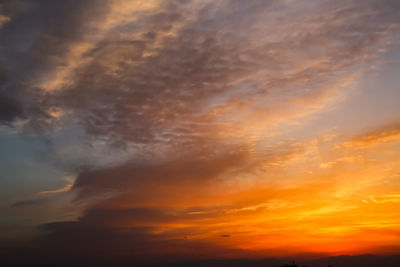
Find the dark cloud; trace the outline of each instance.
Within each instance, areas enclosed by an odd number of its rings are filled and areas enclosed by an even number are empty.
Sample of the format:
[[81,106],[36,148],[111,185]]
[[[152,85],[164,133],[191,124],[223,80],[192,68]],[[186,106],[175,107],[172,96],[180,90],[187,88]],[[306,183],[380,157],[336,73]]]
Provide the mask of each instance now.
[[[108,10],[108,1],[88,0],[76,2],[77,1],[64,1],[60,4],[53,1],[39,0],[37,1],[7,1],[1,5],[4,10],[9,10],[11,19],[0,32],[1,40],[1,51],[2,59],[8,59],[9,66],[14,67],[18,67],[18,69],[11,68],[19,72],[17,75],[27,81],[31,79],[30,75],[37,75],[41,72],[45,72],[50,68],[54,68],[62,65],[71,44],[81,40],[88,31],[93,30],[91,24],[100,17],[105,16]],[[12,12],[10,7],[15,7],[17,2],[22,7],[19,12]],[[18,43],[23,41],[23,45]]]
[[[7,70],[7,79],[1,78],[0,89],[2,106],[1,115],[1,122],[9,123],[16,119],[25,116],[32,119],[35,128],[42,128],[40,124],[44,124],[49,117],[46,110],[47,102],[41,88],[35,86],[43,75],[57,68],[65,66],[65,59],[73,44],[82,40],[89,31],[94,30],[91,23],[105,15],[108,10],[108,1],[89,0],[81,1],[63,1],[59,3],[44,0],[26,1],[19,0],[15,1],[2,1],[1,8],[2,15],[10,17],[10,21],[4,25],[0,32],[0,70]],[[4,71],[0,71],[2,76]]]
[[164,189],[173,185],[178,185],[183,187],[187,187],[193,185],[204,185],[214,181],[219,178],[222,174],[234,169],[246,162],[248,153],[247,151],[233,151],[229,154],[213,155],[192,155],[186,159],[181,158],[171,161],[167,161],[163,163],[137,163],[133,162],[118,166],[101,170],[86,171],[81,173],[76,180],[73,189],[79,189],[79,195],[81,199],[95,194],[111,192],[130,193],[130,199],[132,200],[136,197],[139,199],[146,199],[149,193],[158,198],[157,194],[174,196],[177,192],[170,192]]
[[[189,16],[188,5],[165,4],[157,14],[144,15],[132,24],[123,25],[115,29],[120,35],[110,34],[88,53],[91,63],[78,70],[72,85],[61,91],[54,101],[68,110],[73,110],[88,133],[116,144],[131,143],[137,144],[174,143],[195,143],[199,136],[210,138],[223,127],[216,116],[208,116],[208,111],[214,107],[224,107],[232,96],[240,97],[244,106],[256,96],[268,95],[269,91],[280,90],[289,97],[307,98],[329,84],[341,79],[350,68],[355,68],[367,58],[374,56],[374,52],[389,24],[381,18],[382,14],[366,5],[360,5],[348,0],[342,8],[330,3],[311,6],[309,13],[301,9],[303,3],[299,4],[300,13],[275,1],[269,2],[262,1],[249,4],[233,2],[220,9],[207,5],[196,10],[200,15]],[[275,15],[270,23],[281,23],[277,29],[259,26],[260,21],[270,12]],[[301,69],[295,67],[301,60],[310,61],[310,67]],[[249,77],[258,72],[264,74],[264,78],[254,81]],[[375,18],[373,23],[364,23],[371,15]],[[327,63],[313,65],[312,61],[323,60]],[[284,20],[288,15],[292,15],[293,22]],[[119,37],[129,33],[135,38]],[[173,38],[166,34],[174,30]],[[285,36],[279,31],[289,31]],[[291,88],[295,82],[298,89]],[[255,33],[248,31],[254,27]],[[257,39],[257,46],[252,48]],[[307,93],[306,88],[312,92]]]
[[[154,234],[151,228],[137,228],[133,227],[122,229],[99,226],[95,224],[87,224],[84,222],[61,222],[42,225],[41,230],[47,233],[39,239],[35,241],[32,245],[12,250],[13,253],[23,253],[25,257],[19,258],[11,258],[12,253],[8,253],[4,259],[13,261],[8,264],[16,264],[29,261],[34,264],[38,263],[45,264],[52,264],[56,263],[67,264],[111,264],[164,264],[168,262],[174,262],[178,260],[191,260],[213,258],[223,258],[241,255],[242,251],[237,249],[230,249],[203,241],[186,239],[182,235],[182,238],[172,238],[164,234]],[[101,219],[106,220],[106,216]]]
[[33,200],[28,200],[20,201],[16,202],[11,205],[11,208],[24,208],[28,207],[35,205],[35,206],[38,205],[42,204],[46,202],[46,199],[31,199]]
[[[44,76],[59,67],[68,67],[67,56],[71,49],[92,34],[98,32],[102,22],[110,16],[110,8],[115,2],[87,0],[78,2],[65,1],[61,4],[50,1],[17,2],[26,7],[17,9],[11,1],[7,1],[2,7],[14,17],[0,32],[2,61],[9,66],[15,76],[3,87],[3,95],[10,97],[12,91],[14,103],[4,117],[9,121],[22,115],[22,109],[37,129],[42,129],[54,119],[48,111],[56,107],[71,112],[88,134],[102,138],[113,144],[194,143],[201,135],[209,137],[223,127],[214,116],[204,116],[214,106],[224,106],[233,95],[239,96],[244,104],[253,97],[264,95],[269,91],[280,89],[294,95],[303,94],[301,86],[310,87],[310,82],[302,84],[302,80],[312,81],[314,91],[320,90],[320,84],[339,79],[347,67],[354,67],[367,56],[393,19],[387,15],[397,7],[393,1],[358,3],[346,0],[340,6],[329,2],[318,4],[299,3],[287,6],[280,1],[256,1],[249,3],[238,1],[227,1],[219,5],[207,4],[197,6],[189,2],[165,2],[155,11],[139,13],[138,19],[120,23],[103,35],[80,60],[90,62],[74,69],[67,86],[55,94],[43,92],[42,88],[33,87],[32,79]],[[297,59],[305,58],[317,60],[322,54],[329,63],[300,70],[293,69]],[[256,81],[250,77],[258,71],[265,77]],[[261,24],[267,17],[267,22],[278,27],[268,27]],[[300,89],[291,89],[294,81]],[[14,45],[23,42],[24,48]],[[283,37],[282,31],[289,32]],[[286,76],[285,71],[293,73]]]
[[0,123],[8,123],[12,122],[15,118],[24,116],[23,115],[23,109],[19,103],[18,102],[18,101],[8,96],[0,94]]
[[[91,209],[87,210],[82,218],[81,217],[82,222],[92,224],[119,227],[117,226],[136,225],[146,225],[148,226],[153,224],[156,225],[160,223],[176,222],[183,217],[175,213],[175,214],[170,211],[166,210],[151,208],[137,207],[136,208],[117,210],[119,209]],[[109,218],[105,221],[104,218]]]

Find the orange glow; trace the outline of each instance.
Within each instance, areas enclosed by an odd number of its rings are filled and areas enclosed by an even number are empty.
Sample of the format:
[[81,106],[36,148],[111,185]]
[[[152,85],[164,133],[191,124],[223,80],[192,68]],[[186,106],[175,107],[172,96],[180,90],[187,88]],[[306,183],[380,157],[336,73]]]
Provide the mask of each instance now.
[[[186,186],[180,184],[160,185],[156,188],[147,189],[156,195],[150,199],[136,195],[133,200],[128,196],[108,203],[108,209],[118,209],[127,210],[132,207],[162,207],[176,217],[171,221],[116,221],[118,225],[124,227],[154,227],[154,234],[167,235],[171,238],[205,241],[225,247],[248,251],[249,255],[265,256],[272,255],[313,254],[332,255],[374,253],[392,253],[399,244],[400,222],[400,187],[398,169],[400,158],[398,140],[392,138],[388,142],[386,134],[378,134],[374,139],[374,146],[349,146],[347,141],[343,142],[343,138],[331,138],[329,146],[316,140],[306,141],[297,144],[296,152],[290,153],[281,158],[275,158],[276,164],[269,159],[269,165],[265,165],[261,156],[252,166],[252,176],[242,177],[239,171],[233,170],[220,178],[218,183],[207,184],[199,186],[190,183]],[[244,157],[245,162],[251,160],[254,155]],[[274,177],[273,184],[269,177]],[[386,140],[380,142],[379,137]],[[220,164],[228,163],[221,160]],[[367,138],[362,135],[361,140]]]

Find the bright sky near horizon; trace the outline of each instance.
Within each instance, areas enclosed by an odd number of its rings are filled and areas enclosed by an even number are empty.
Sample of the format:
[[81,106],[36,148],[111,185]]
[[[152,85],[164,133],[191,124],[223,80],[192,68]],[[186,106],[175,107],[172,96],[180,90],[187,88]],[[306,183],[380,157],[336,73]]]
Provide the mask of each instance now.
[[117,0],[50,1],[5,0],[0,5],[0,247],[30,246],[57,252],[57,256],[103,253],[104,257],[151,257],[155,255],[180,258],[257,257],[294,255],[391,254],[400,252],[400,4],[397,0],[299,0],[241,1],[237,0],[139,1]]

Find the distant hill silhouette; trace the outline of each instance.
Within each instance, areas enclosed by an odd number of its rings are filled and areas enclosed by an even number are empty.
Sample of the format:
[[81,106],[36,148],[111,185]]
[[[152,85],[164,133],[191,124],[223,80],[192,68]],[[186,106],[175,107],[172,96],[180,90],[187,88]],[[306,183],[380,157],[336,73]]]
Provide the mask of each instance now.
[[400,266],[400,255],[384,256],[367,255],[353,256],[344,256],[330,257],[298,262],[297,264],[291,264],[292,260],[276,259],[264,259],[260,260],[242,259],[220,259],[200,260],[173,262],[167,262],[147,263],[131,261],[129,262],[121,262],[117,260],[101,261],[101,262],[94,260],[93,261],[87,260],[72,259],[68,262],[59,262],[49,261],[45,259],[39,260],[30,260],[21,255],[18,256],[14,255],[14,257],[7,257],[9,258],[0,257],[0,267],[15,266],[55,266],[62,267],[70,266],[79,267],[81,266],[90,267],[94,266],[99,267],[107,266],[128,267],[137,267],[141,266],[146,267],[154,267],[158,266],[173,267],[212,267],[216,266],[221,267],[303,267],[396,267]]

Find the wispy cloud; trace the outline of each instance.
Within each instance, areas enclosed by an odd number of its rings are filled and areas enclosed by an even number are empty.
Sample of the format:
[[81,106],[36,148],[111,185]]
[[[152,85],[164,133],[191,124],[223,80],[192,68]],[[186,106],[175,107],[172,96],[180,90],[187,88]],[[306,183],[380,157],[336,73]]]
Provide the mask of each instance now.
[[57,189],[52,190],[48,190],[42,191],[37,193],[37,195],[48,195],[62,193],[70,191],[72,189],[74,182],[75,181],[71,178],[68,178],[64,179],[68,182],[64,187]]
[[387,125],[379,128],[371,132],[365,133],[363,135],[356,137],[352,140],[343,143],[342,146],[347,147],[367,147],[400,141],[400,123],[392,123],[394,124]]

